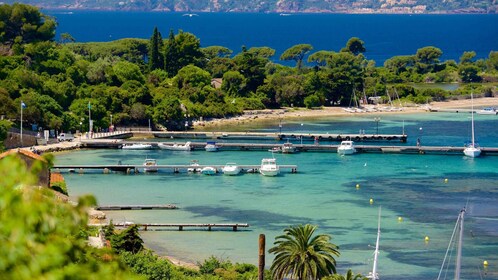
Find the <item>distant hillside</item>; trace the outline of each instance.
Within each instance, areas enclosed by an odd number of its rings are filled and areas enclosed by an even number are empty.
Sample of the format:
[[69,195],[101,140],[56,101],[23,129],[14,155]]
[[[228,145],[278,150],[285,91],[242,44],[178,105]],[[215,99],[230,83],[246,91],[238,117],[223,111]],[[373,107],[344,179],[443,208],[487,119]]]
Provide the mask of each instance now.
[[498,2],[494,0],[447,0],[443,1],[425,0],[268,0],[264,1],[260,0],[173,0],[5,0],[0,3],[12,4],[18,2],[34,5],[46,9],[76,9],[99,10],[167,11],[182,12],[262,12],[285,13],[315,13],[319,12],[332,13],[403,13],[407,14],[416,13],[498,13]]

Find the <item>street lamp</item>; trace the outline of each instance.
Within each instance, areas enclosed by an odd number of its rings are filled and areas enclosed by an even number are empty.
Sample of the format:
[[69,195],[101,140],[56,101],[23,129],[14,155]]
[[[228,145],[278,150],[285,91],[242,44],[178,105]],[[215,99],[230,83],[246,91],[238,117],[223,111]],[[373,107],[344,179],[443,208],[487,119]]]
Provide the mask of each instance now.
[[379,123],[381,119],[379,118],[381,117],[375,117],[374,120],[376,123],[376,134],[377,136],[379,132],[378,131]]
[[185,131],[187,131],[189,125],[188,120],[190,117],[190,115],[188,114],[184,114],[185,120],[186,118],[185,123]]
[[282,121],[283,120],[279,119],[279,132],[280,136],[282,132]]
[[82,124],[83,124],[81,120],[79,124],[80,124],[80,141],[81,143],[82,131]]

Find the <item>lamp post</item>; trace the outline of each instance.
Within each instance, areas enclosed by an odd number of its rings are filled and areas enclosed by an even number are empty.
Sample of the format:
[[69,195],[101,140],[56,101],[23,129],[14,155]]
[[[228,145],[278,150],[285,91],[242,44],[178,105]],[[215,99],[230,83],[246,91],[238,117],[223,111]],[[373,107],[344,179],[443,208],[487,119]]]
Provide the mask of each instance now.
[[282,121],[283,120],[279,119],[279,133],[281,136],[282,132]]
[[381,121],[380,117],[375,117],[374,120],[376,123],[376,134],[377,136],[379,132],[378,130],[380,119]]
[[303,129],[303,125],[305,124],[301,123],[301,132],[302,130],[301,134],[302,133],[300,137],[301,139],[301,146],[303,143],[303,135],[304,137]]
[[185,131],[187,131],[189,124],[188,120],[190,116],[189,114],[184,114],[185,120]]
[[82,124],[83,124],[81,120],[79,124],[80,124],[80,141],[81,143],[82,131]]

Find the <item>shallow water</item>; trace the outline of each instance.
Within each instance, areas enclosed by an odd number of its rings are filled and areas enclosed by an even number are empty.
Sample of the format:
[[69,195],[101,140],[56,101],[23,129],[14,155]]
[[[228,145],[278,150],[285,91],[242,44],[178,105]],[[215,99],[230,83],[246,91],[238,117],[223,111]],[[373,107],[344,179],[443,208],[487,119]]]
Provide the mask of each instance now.
[[[498,159],[493,156],[472,159],[461,156],[374,154],[359,154],[343,158],[334,153],[300,153],[290,155],[275,155],[279,164],[297,164],[299,173],[293,174],[286,171],[279,177],[271,178],[252,173],[234,177],[168,173],[127,175],[91,173],[65,175],[71,196],[89,193],[96,195],[100,204],[177,204],[179,210],[122,211],[106,212],[115,221],[182,223],[249,223],[251,227],[235,232],[224,230],[190,230],[181,232],[170,230],[141,232],[146,244],[160,254],[172,255],[186,261],[197,262],[214,255],[237,262],[258,263],[258,235],[264,232],[268,249],[272,246],[275,236],[280,235],[286,226],[309,223],[319,225],[318,232],[332,235],[334,243],[340,246],[341,255],[338,259],[338,270],[342,272],[350,268],[366,275],[371,268],[377,229],[378,206],[382,206],[379,272],[383,279],[436,279],[459,211],[467,204],[463,257],[463,279],[477,279],[484,259],[489,262],[487,280],[498,274],[498,186]],[[58,155],[56,163],[90,164],[105,163],[141,164],[146,156],[156,158],[159,164],[186,164],[195,158],[202,164],[222,164],[235,161],[240,164],[259,164],[261,158],[272,156],[267,152],[227,152],[209,153],[201,151],[187,152],[162,151],[85,150]],[[401,129],[402,117],[411,143],[418,128],[423,127],[423,142],[456,144],[467,137],[458,131],[467,124],[467,116],[455,114],[451,115],[384,116],[378,126],[385,134]],[[352,131],[373,123],[370,119],[354,119],[336,118],[310,122],[286,122],[284,129],[319,131],[335,130]],[[495,118],[479,118],[475,126],[484,129],[478,134],[485,144],[496,146]],[[251,128],[255,130],[275,128],[268,126]],[[271,264],[272,256],[267,254],[267,265]],[[438,134],[435,130],[444,131],[448,136]],[[430,242],[424,242],[424,236],[430,236]]]

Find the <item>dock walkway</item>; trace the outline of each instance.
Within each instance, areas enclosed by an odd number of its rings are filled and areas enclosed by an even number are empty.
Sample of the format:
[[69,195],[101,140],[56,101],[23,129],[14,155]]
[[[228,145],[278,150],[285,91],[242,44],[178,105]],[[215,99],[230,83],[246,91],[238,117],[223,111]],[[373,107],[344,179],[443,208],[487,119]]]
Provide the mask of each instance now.
[[210,231],[214,228],[230,228],[234,231],[236,231],[240,228],[246,228],[250,225],[246,223],[237,223],[215,224],[217,223],[209,224],[198,224],[176,223],[136,223],[138,224],[132,223],[115,223],[114,226],[119,227],[127,227],[137,225],[145,231],[147,231],[149,227],[160,228],[178,228],[179,231],[183,231],[184,228],[207,228],[208,231]]

